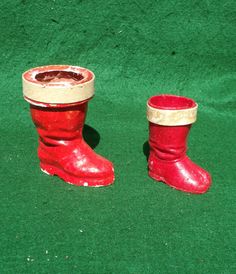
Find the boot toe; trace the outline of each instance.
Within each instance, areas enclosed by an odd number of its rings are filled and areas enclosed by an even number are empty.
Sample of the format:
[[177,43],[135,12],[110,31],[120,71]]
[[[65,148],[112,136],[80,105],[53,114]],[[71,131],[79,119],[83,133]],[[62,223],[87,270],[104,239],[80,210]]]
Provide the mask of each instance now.
[[201,174],[199,177],[198,183],[196,189],[196,193],[205,193],[209,188],[211,184],[211,177],[209,173],[204,170],[203,171],[202,169]]
[[87,167],[87,169],[86,173],[89,174],[89,177],[100,178],[104,178],[114,176],[114,168],[112,163],[106,159],[100,156],[99,158],[100,158],[98,162],[97,160],[94,164],[93,161],[90,166]]
[[189,192],[199,194],[205,193],[209,188],[211,183],[211,178],[210,174],[203,169],[196,165],[194,171],[190,172],[188,177],[186,178],[185,183],[185,188],[187,192]]

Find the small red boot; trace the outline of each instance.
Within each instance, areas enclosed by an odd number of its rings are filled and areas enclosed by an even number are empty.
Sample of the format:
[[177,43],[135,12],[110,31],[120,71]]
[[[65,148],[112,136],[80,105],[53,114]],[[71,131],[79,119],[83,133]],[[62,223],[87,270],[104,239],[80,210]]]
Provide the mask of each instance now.
[[211,182],[210,174],[190,160],[186,155],[188,134],[192,123],[196,122],[197,112],[197,104],[191,99],[184,97],[172,95],[158,95],[150,98],[147,103],[147,118],[149,121],[149,137],[150,153],[148,161],[149,172],[149,176],[158,181],[164,182],[170,186],[181,191],[199,194],[206,192],[210,186]]
[[114,180],[114,171],[112,163],[94,152],[85,142],[83,138],[82,133],[86,115],[88,102],[92,97],[94,93],[94,74],[90,71],[84,68],[59,65],[61,66],[49,66],[34,68],[28,71],[23,74],[23,91],[25,100],[29,102],[32,118],[39,135],[39,141],[38,154],[40,161],[40,166],[42,171],[50,175],[56,175],[68,183],[80,186],[94,186],[92,187],[106,186],[112,184]]

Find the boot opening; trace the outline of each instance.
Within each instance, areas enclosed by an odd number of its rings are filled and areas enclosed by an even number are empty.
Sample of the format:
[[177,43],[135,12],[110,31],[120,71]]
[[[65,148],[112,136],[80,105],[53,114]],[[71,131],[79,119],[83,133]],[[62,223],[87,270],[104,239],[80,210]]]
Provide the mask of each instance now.
[[40,82],[44,83],[48,83],[50,82],[55,83],[68,82],[73,83],[77,83],[85,78],[84,77],[82,74],[70,71],[62,71],[57,70],[53,71],[48,71],[36,74],[35,79]]
[[148,101],[148,105],[154,108],[161,109],[177,110],[180,109],[187,109],[192,108],[196,106],[196,103],[191,99],[186,97],[173,95],[159,95],[151,97]]

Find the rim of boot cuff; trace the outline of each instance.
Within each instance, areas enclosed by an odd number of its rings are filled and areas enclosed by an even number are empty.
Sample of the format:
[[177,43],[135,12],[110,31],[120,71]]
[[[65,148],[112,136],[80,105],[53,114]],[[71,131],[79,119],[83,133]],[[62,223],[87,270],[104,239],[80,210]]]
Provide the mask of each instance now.
[[186,109],[181,109],[175,110],[171,109],[160,109],[152,107],[147,103],[147,117],[148,121],[153,123],[156,124],[166,126],[175,126],[186,125],[191,124],[195,122],[197,118],[197,110],[198,106],[197,102],[194,107]]
[[47,66],[36,67],[27,71],[22,74],[23,90],[23,94],[27,102],[28,98],[30,102],[41,103],[69,104],[72,103],[81,102],[93,97],[94,93],[94,84],[95,76],[92,71],[82,67],[66,65],[49,65]]

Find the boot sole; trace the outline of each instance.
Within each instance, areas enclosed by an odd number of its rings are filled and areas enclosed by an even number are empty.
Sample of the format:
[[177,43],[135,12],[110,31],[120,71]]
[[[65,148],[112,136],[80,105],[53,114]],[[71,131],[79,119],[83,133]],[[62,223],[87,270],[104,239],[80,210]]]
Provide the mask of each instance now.
[[206,192],[207,191],[188,191],[184,189],[180,188],[177,187],[170,184],[171,183],[166,182],[164,178],[160,176],[153,173],[154,172],[149,171],[148,173],[151,178],[157,181],[162,182],[175,189],[183,192],[195,194],[202,194]]
[[41,171],[50,176],[57,176],[66,182],[66,183],[78,186],[91,187],[100,187],[107,186],[111,185],[114,181],[115,177],[113,176],[108,177],[104,179],[100,179],[92,178],[94,179],[88,178],[79,178],[75,176],[71,175],[70,175],[55,167],[50,165],[46,165],[41,163],[40,164]]

